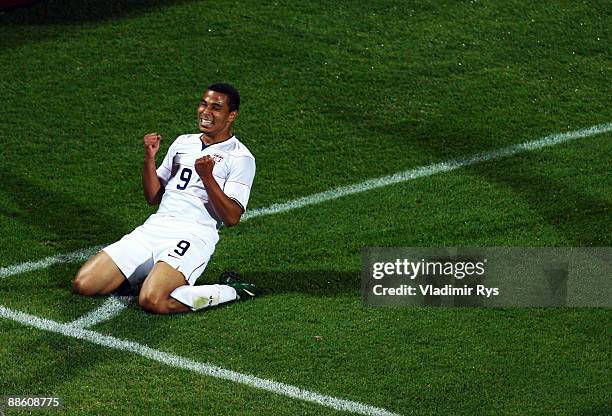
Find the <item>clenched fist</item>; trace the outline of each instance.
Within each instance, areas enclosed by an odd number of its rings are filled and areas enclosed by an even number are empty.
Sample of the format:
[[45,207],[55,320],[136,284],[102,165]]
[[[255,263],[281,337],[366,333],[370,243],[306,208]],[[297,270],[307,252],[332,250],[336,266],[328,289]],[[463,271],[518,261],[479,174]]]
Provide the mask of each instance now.
[[145,158],[154,159],[160,147],[161,136],[157,133],[149,133],[144,136],[144,144]]
[[195,162],[195,169],[198,174],[202,179],[207,178],[212,178],[212,174],[215,163],[214,159],[209,155],[198,158]]

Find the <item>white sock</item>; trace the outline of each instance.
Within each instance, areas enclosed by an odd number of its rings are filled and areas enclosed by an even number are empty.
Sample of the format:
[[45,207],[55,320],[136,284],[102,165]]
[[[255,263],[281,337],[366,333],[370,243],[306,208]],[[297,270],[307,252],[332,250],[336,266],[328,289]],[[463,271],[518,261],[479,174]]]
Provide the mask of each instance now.
[[219,304],[235,300],[237,299],[237,294],[235,289],[227,285],[212,284],[214,285],[204,285],[196,286],[184,285],[176,288],[169,296],[186,305],[195,311],[208,307],[215,306]]

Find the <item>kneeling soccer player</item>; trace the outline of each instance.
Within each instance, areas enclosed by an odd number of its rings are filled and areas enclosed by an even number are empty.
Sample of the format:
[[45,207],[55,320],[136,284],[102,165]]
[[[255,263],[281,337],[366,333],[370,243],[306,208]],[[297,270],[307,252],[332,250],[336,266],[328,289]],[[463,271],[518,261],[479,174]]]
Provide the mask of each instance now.
[[161,135],[151,133],[144,136],[144,165],[142,179],[145,197],[149,204],[160,204],[158,211],[133,231],[93,256],[82,266],[73,282],[73,292],[88,296],[109,294],[127,282],[133,286],[142,283],[138,301],[142,308],[153,313],[188,312],[235,300],[255,297],[259,292],[255,285],[241,281],[234,273],[223,273],[219,284],[193,286],[209,261],[218,240],[218,229],[222,223],[229,227],[238,224],[246,208],[255,172],[255,159],[248,149],[232,134],[232,126],[238,114],[240,99],[238,91],[229,84],[211,84],[204,93],[197,110],[199,133],[182,135],[173,142],[161,165],[156,169],[155,158],[160,146]]

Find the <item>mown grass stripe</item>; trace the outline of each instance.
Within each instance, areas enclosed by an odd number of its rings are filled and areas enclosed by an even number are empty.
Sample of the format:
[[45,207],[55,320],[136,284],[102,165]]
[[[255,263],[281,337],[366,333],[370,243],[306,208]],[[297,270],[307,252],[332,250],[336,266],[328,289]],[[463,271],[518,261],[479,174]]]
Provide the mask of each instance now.
[[35,328],[90,342],[102,346],[135,354],[173,367],[187,370],[204,375],[226,380],[296,399],[315,403],[330,408],[364,415],[379,416],[398,416],[397,414],[384,409],[357,402],[338,398],[303,389],[298,387],[229,370],[209,364],[195,361],[179,356],[151,348],[142,344],[105,335],[73,325],[42,318],[0,306],[0,316]]

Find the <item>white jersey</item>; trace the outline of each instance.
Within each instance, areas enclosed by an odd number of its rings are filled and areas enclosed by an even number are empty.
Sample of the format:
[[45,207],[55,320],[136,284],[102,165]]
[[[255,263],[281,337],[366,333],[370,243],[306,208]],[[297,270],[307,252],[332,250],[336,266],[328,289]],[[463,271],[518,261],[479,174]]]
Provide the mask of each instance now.
[[158,211],[147,219],[146,223],[170,223],[173,227],[184,228],[199,235],[215,244],[218,240],[218,229],[223,221],[216,216],[202,182],[194,167],[196,159],[209,154],[215,161],[213,175],[223,192],[239,204],[244,212],[246,209],[255,173],[255,158],[247,148],[234,136],[222,142],[210,145],[204,144],[200,138],[201,134],[180,135],[171,145],[162,163],[157,169],[157,174],[165,190]]

